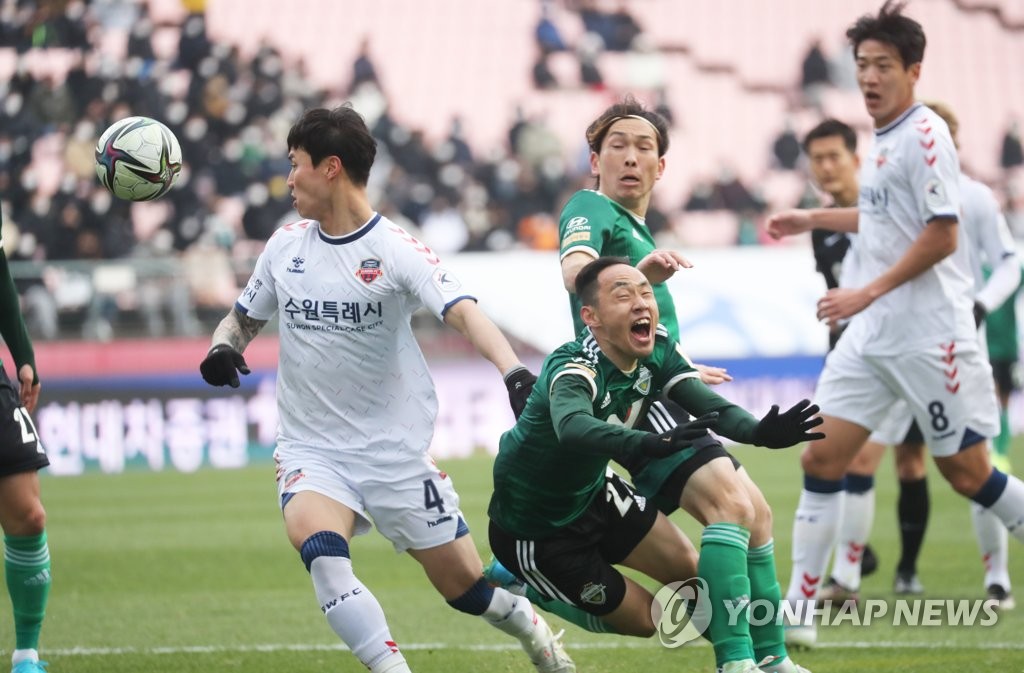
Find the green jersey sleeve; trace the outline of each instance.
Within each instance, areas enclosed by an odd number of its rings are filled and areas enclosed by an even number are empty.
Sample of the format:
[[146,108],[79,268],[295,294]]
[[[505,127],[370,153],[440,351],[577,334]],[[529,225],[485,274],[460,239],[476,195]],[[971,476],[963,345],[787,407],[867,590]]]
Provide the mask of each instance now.
[[638,449],[646,433],[632,430],[600,419],[593,415],[593,407],[595,386],[592,380],[588,380],[584,373],[557,376],[551,386],[550,399],[552,423],[560,445],[571,451],[594,453],[614,458],[630,454]]
[[[5,253],[0,247],[0,333],[8,347],[14,360],[14,370],[12,378],[17,379],[20,367],[25,364],[30,364],[35,373],[36,369],[33,347],[21,312],[19,296],[12,278]],[[34,383],[38,382],[38,371],[34,378]]]
[[753,443],[753,434],[759,420],[741,407],[720,396],[703,383],[698,376],[681,380],[668,391],[669,398],[694,416],[698,417],[715,411],[719,414],[717,422],[713,428],[716,433],[738,442],[748,444]]
[[596,258],[606,253],[606,242],[612,234],[617,218],[607,199],[596,192],[588,190],[580,190],[570,199],[561,212],[559,223],[560,257],[564,257],[571,252],[584,252]]

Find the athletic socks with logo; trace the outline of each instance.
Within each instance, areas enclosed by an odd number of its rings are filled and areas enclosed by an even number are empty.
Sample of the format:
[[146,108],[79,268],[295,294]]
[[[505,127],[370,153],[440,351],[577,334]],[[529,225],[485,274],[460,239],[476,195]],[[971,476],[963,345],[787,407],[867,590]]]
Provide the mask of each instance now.
[[843,587],[852,591],[859,590],[861,579],[861,561],[864,549],[871,532],[875,510],[874,476],[847,474],[843,514],[839,524],[838,537],[831,576]]
[[311,561],[309,570],[320,606],[330,626],[361,662],[373,673],[403,673],[409,670],[404,659],[390,633],[383,610],[375,597],[354,575],[350,558],[339,556],[318,556]]
[[33,536],[5,536],[5,577],[13,608],[17,650],[37,650],[39,638],[51,584],[50,561],[46,532]]
[[[787,652],[784,642],[784,627],[777,618],[782,598],[781,589],[777,578],[773,539],[763,545],[749,549],[747,559],[747,573],[749,577],[751,608],[749,631],[754,650],[754,660],[761,661],[768,657],[787,657]],[[771,619],[764,619],[763,608],[757,606],[769,603],[772,607]]]
[[[697,574],[707,583],[711,610],[710,621],[707,633],[713,644],[717,666],[721,667],[728,662],[754,659],[754,655],[749,623],[746,610],[751,599],[751,585],[748,575],[748,549],[750,533],[744,526],[728,523],[712,523],[705,528],[702,535]],[[743,616],[737,619],[733,617],[738,614]]]

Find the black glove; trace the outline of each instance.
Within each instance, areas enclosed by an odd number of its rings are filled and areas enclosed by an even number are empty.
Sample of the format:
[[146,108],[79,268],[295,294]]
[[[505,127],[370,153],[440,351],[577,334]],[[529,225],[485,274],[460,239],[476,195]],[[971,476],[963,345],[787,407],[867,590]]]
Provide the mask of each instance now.
[[229,385],[234,388],[238,388],[240,384],[237,372],[248,375],[250,371],[241,353],[229,345],[225,344],[218,344],[212,348],[200,365],[200,371],[204,380],[209,384],[215,386]]
[[677,425],[673,429],[658,435],[650,434],[641,439],[640,450],[644,455],[653,458],[661,458],[683,450],[692,445],[694,441],[708,434],[708,429],[716,423],[718,418],[718,412],[711,412],[691,421]]
[[980,326],[987,316],[987,309],[979,302],[975,300],[973,308],[973,313],[976,327],[980,328]]
[[754,445],[772,448],[785,448],[801,442],[825,438],[824,433],[818,432],[810,433],[810,429],[820,425],[824,420],[820,417],[814,417],[820,410],[818,406],[811,404],[810,400],[804,399],[780,415],[778,405],[773,405],[771,409],[760,421],[754,431],[753,440]]
[[524,366],[520,365],[512,369],[504,375],[504,381],[509,393],[509,401],[515,417],[518,420],[526,406],[527,400],[538,378]]

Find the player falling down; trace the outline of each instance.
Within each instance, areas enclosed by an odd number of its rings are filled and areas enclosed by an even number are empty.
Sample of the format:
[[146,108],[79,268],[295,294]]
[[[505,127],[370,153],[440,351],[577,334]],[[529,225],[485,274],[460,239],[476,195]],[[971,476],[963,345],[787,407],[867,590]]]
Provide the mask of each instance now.
[[811,618],[843,505],[842,480],[849,462],[897,400],[905,400],[941,472],[957,492],[993,512],[1014,536],[1024,541],[1024,483],[991,467],[986,440],[998,431],[998,415],[991,369],[979,345],[973,312],[973,291],[966,248],[957,245],[960,206],[958,158],[946,124],[937,114],[914,100],[914,87],[920,74],[926,38],[919,23],[901,14],[903,5],[889,1],[874,15],[863,16],[847,32],[856,57],[858,83],[875,126],[875,141],[861,168],[859,208],[784,212],[769,218],[768,233],[778,238],[819,228],[858,233],[862,287],[831,289],[818,303],[818,318],[829,323],[850,319],[850,324],[827,360],[815,393],[822,410],[824,439],[811,442],[802,456],[804,487],[794,520],[792,573],[787,598],[799,606],[800,621],[787,631],[787,642],[813,646],[817,636]]
[[[239,385],[238,372],[250,373],[241,352],[269,320],[278,313],[280,341],[277,393],[280,422],[275,455],[280,506],[288,536],[310,574],[319,604],[330,626],[371,673],[410,671],[375,597],[354,573],[349,542],[374,524],[399,552],[406,551],[422,565],[430,581],[452,608],[477,616],[518,640],[539,672],[570,673],[576,668],[549,627],[525,598],[488,584],[450,477],[439,470],[428,455],[438,404],[428,369],[410,326],[410,315],[422,305],[462,334],[513,383],[524,370],[506,340],[456,278],[427,247],[371,208],[365,189],[377,146],[361,117],[350,107],[306,111],[289,132],[290,186],[298,214],[307,219],[281,228],[271,237],[237,303],[213,334],[213,345],[201,367],[204,380],[213,385]],[[518,406],[515,389],[509,385],[514,408]]]
[[[853,460],[847,471],[846,501],[839,524],[840,534],[829,582],[818,596],[823,600],[856,600],[861,578],[860,564],[855,562],[857,551],[866,548],[874,513],[874,490],[871,486],[886,445],[896,446],[897,472],[901,477],[900,529],[903,549],[894,584],[895,594],[922,593],[924,589],[916,575],[917,557],[927,521],[928,497],[923,481],[926,473],[924,440],[903,402],[895,405],[886,418]],[[1021,267],[1008,226],[994,195],[988,187],[962,173],[959,177],[961,204],[958,244],[968,248],[974,289],[974,316],[980,330],[979,345],[986,346],[985,316],[1012,296],[1020,280]],[[973,526],[985,568],[983,584],[987,597],[1001,610],[1015,607],[1008,570],[1008,533],[995,514],[973,502],[971,508]],[[807,145],[813,171],[817,176],[816,161],[826,158],[828,147],[841,148],[838,137],[821,135],[820,131],[829,121],[809,133]],[[912,476],[920,480],[923,494],[923,516],[919,524],[904,517],[903,506],[905,485],[917,485]],[[949,106],[936,102],[926,102],[948,125],[953,143],[957,145],[958,120]],[[844,286],[859,285],[855,276],[846,277],[847,268],[856,269],[854,244],[849,254],[854,262],[851,267],[843,266]],[[856,175],[851,172],[843,175],[843,180],[857,193]],[[870,487],[851,492],[850,483],[866,483]],[[919,528],[917,537],[908,542],[908,529]],[[852,129],[830,119],[833,131],[840,125],[853,134]],[[828,177],[818,182],[825,187]],[[985,274],[984,267],[992,269],[991,273]]]
[[[624,255],[651,283],[663,325],[671,338],[678,340],[679,330],[673,297],[665,283],[676,272],[692,265],[677,251],[657,248],[645,220],[653,191],[664,170],[669,141],[667,120],[629,96],[605,109],[585,130],[595,188],[579,190],[567,203],[559,216],[561,271],[565,290],[569,293],[576,333],[584,328],[575,284],[578,271],[599,256]],[[628,470],[638,493],[667,515],[681,508],[702,524],[737,524],[749,531],[747,569],[752,601],[778,605],[782,599],[775,566],[771,508],[750,475],[720,443],[709,437],[690,448],[656,460],[645,456],[619,457],[619,462]],[[772,673],[791,673],[798,669],[787,654],[782,626],[774,620],[750,626],[757,660],[774,659],[763,669]],[[644,414],[630,418],[634,428],[660,434],[690,419],[689,413],[664,396],[651,404]],[[535,603],[588,630],[608,630],[601,622],[571,606],[530,594]],[[724,369],[694,364],[703,382],[711,385],[731,380]],[[485,575],[498,584],[517,581],[494,560],[485,570]],[[706,542],[714,547],[714,534]]]
[[[489,506],[491,547],[497,559],[552,609],[560,603],[597,618],[604,631],[647,637],[656,631],[651,611],[653,595],[613,567],[621,563],[665,584],[698,576],[706,580],[712,610],[708,630],[719,670],[729,673],[769,670],[777,656],[756,663],[753,627],[746,618],[731,620],[726,605],[741,604],[752,596],[747,561],[750,531],[741,524],[717,522],[706,525],[698,567],[693,567],[692,547],[683,534],[655,506],[608,469],[609,460],[628,461],[638,457],[659,458],[714,442],[707,429],[743,443],[779,449],[823,435],[809,431],[820,423],[816,408],[806,399],[780,415],[777,405],[760,421],[710,390],[659,321],[659,309],[649,280],[625,258],[602,257],[581,268],[575,282],[585,328],[576,339],[549,355],[515,428],[503,434],[494,467],[495,489]],[[698,418],[657,434],[630,428],[647,407],[664,394]],[[736,473],[731,460],[712,463],[724,474]]]

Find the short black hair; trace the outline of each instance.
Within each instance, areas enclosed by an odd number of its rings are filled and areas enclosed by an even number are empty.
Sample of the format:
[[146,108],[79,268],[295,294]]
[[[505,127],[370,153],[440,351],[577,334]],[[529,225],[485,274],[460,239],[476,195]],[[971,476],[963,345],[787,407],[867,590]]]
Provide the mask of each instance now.
[[857,135],[853,128],[847,124],[834,118],[829,118],[821,122],[809,131],[806,135],[803,141],[802,146],[805,153],[809,153],[809,148],[812,141],[824,138],[837,136],[841,137],[846,148],[852,153],[856,153],[857,143]]
[[301,149],[309,154],[313,165],[317,166],[327,156],[337,156],[352,183],[359,186],[366,186],[376,153],[376,142],[361,115],[352,108],[349,103],[333,109],[317,108],[306,110],[289,131],[287,141],[289,150]]
[[664,116],[652,110],[647,109],[638,101],[628,94],[622,101],[609,107],[596,119],[589,125],[586,131],[586,137],[590,150],[596,153],[600,153],[601,146],[610,128],[615,122],[627,117],[639,117],[651,123],[657,132],[658,152],[659,157],[664,156],[669,146],[668,123]]
[[590,262],[580,269],[575,280],[576,295],[581,301],[582,305],[595,305],[597,301],[598,289],[598,277],[602,271],[609,267],[621,264],[631,266],[628,257],[604,256]]
[[846,35],[853,48],[855,59],[860,44],[867,40],[875,40],[895,47],[900,56],[904,69],[916,63],[922,63],[926,44],[925,34],[920,23],[901,14],[906,5],[905,0],[887,0],[876,15],[863,15],[847,30]]

